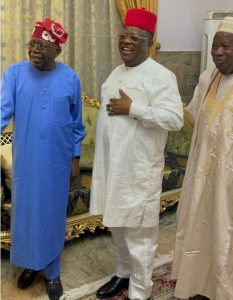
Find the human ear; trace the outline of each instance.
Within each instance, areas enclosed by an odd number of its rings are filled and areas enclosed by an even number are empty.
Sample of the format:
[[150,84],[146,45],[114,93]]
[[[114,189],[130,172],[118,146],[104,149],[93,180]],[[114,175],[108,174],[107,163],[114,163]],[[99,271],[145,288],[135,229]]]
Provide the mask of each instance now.
[[148,40],[148,47],[151,48],[154,43],[153,40],[149,39],[151,40]]
[[61,48],[56,48],[56,58],[61,52]]

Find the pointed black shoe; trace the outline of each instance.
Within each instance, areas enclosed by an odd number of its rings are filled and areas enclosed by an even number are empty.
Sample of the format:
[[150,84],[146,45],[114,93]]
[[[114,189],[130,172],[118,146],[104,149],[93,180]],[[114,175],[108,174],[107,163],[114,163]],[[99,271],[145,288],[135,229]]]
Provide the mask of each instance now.
[[47,293],[48,295],[50,300],[59,300],[63,293],[63,287],[59,276],[52,280],[49,280],[45,279],[46,284],[47,288]]
[[188,299],[191,300],[208,300],[210,299],[206,297],[201,295],[198,295],[194,296]]
[[40,271],[36,271],[28,269],[24,269],[24,270],[21,274],[18,280],[17,285],[19,289],[25,289],[29,287],[35,280]]
[[[126,297],[125,300],[132,300],[130,298]],[[153,298],[148,298],[145,300],[151,300]]]
[[129,285],[129,279],[127,278],[120,278],[116,276],[113,276],[109,282],[108,282],[97,290],[96,296],[101,299],[110,297],[114,297],[116,295],[123,289],[128,289]]

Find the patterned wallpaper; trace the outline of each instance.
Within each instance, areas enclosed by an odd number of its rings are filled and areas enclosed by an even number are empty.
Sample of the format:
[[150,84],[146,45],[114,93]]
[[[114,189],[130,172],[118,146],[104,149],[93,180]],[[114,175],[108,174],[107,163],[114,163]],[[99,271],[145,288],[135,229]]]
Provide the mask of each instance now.
[[191,99],[193,95],[194,89],[197,84],[200,73],[200,68],[201,52],[197,51],[192,51],[166,52],[158,51],[157,54],[156,59],[159,63],[163,65],[176,74],[177,79],[180,93],[183,101],[188,103]]

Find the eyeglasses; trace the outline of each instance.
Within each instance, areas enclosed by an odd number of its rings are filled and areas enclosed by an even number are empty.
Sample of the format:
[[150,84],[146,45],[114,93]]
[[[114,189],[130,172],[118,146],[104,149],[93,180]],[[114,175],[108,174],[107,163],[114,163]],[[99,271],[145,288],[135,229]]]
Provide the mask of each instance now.
[[31,41],[26,44],[26,45],[28,49],[34,49],[35,47],[40,51],[46,51],[53,48],[54,46],[45,45],[36,41]]
[[141,40],[147,40],[147,38],[145,37],[134,35],[122,34],[118,34],[119,40],[119,41],[123,41],[127,39],[132,43],[138,43],[140,39]]

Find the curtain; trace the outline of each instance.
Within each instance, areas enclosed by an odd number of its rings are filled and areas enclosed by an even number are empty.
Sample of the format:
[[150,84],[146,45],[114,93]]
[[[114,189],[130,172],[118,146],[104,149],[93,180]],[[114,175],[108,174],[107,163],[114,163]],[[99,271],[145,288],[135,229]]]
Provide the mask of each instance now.
[[17,0],[1,0],[1,47],[2,71],[11,64],[19,61],[28,59],[26,45],[30,38],[35,22],[41,20],[46,17],[50,17],[62,25],[69,34],[67,42],[62,45],[62,53],[58,58],[61,62],[65,63],[77,71],[81,80],[82,88],[92,97],[99,97],[101,85],[112,70],[114,68],[121,63],[118,47],[118,42],[117,33],[122,29],[122,23],[118,11],[115,0]]
[[[117,6],[123,23],[125,16],[126,12],[128,9],[135,8],[145,8],[150,11],[151,11],[157,15],[158,11],[158,0],[116,0]],[[150,56],[155,59],[156,53],[156,32],[155,32],[153,40],[154,42],[152,47],[151,48],[150,52]]]

